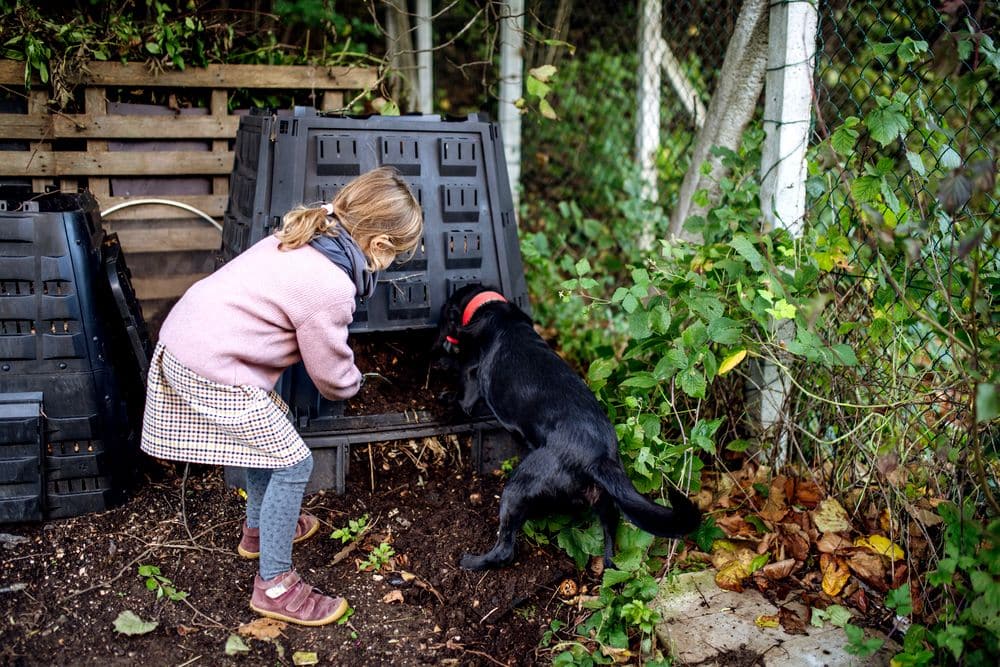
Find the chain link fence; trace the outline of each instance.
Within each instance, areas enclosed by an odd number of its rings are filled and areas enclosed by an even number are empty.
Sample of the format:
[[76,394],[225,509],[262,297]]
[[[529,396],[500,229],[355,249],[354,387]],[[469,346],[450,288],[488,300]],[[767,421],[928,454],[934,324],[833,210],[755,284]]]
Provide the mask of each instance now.
[[[837,238],[837,256],[828,287],[838,328],[828,335],[843,339],[859,352],[859,366],[817,384],[811,368],[798,379],[815,390],[829,391],[832,402],[797,410],[793,428],[825,443],[851,445],[870,455],[866,465],[890,471],[900,462],[886,455],[885,444],[901,445],[929,464],[943,464],[974,432],[970,369],[961,354],[963,332],[954,326],[983,298],[981,308],[996,309],[996,294],[968,282],[968,265],[995,272],[1000,256],[989,238],[968,236],[1000,213],[1000,203],[994,179],[1000,113],[995,88],[982,80],[982,35],[993,32],[997,12],[986,10],[989,3],[851,2],[835,0],[820,3],[820,44],[816,75],[815,143],[832,138],[830,152],[817,158],[831,172],[813,175],[810,188],[812,216],[827,238]],[[901,141],[883,145],[873,133],[860,130],[886,119]],[[853,180],[846,179],[837,164],[852,165]]]

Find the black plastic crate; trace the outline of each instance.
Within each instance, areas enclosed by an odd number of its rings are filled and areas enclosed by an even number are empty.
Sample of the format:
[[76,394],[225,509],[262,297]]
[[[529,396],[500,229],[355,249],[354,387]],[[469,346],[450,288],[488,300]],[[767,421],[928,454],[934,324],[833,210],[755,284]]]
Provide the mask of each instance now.
[[355,177],[378,166],[391,165],[401,171],[423,208],[425,228],[421,246],[409,262],[395,264],[382,274],[376,293],[370,300],[359,300],[351,332],[378,332],[436,327],[440,308],[451,291],[472,281],[497,285],[508,298],[530,313],[518,239],[516,220],[499,128],[482,113],[459,119],[428,115],[351,117],[318,114],[314,108],[296,107],[291,112],[269,113],[256,110],[239,121],[220,260],[227,261],[277,229],[283,215],[297,205],[329,201],[339,189]]
[[0,393],[0,524],[28,520],[41,520],[44,515],[43,472],[41,462],[43,447],[43,427],[42,394],[38,392],[21,393]]
[[[39,493],[43,496],[43,514],[51,519],[105,508],[127,483],[136,458],[138,429],[144,396],[142,369],[148,366],[148,339],[115,236],[107,238],[101,226],[98,206],[91,194],[36,193],[20,188],[0,187],[0,381],[5,392],[41,392],[46,425],[38,455],[42,463]],[[24,521],[38,517],[25,511]]]

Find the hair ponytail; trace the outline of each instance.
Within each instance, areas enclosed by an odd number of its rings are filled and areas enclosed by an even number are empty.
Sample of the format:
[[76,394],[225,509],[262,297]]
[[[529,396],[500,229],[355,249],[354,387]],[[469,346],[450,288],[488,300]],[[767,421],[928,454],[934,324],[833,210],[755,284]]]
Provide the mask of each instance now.
[[299,206],[283,216],[282,227],[275,234],[278,238],[282,248],[290,250],[298,248],[308,244],[312,239],[321,234],[330,233],[336,224],[328,216],[327,210],[322,206],[309,207]]

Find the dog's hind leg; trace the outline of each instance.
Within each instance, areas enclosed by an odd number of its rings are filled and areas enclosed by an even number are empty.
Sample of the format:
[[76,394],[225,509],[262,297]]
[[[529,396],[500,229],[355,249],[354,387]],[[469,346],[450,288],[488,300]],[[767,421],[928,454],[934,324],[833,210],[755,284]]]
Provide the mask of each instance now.
[[613,549],[615,540],[615,536],[620,517],[620,513],[611,496],[602,490],[594,508],[602,525],[604,538],[604,564],[606,568],[614,568],[613,557]]
[[532,452],[521,462],[508,482],[501,496],[498,536],[495,544],[489,552],[480,555],[464,554],[460,562],[461,567],[472,570],[479,570],[504,566],[513,560],[516,555],[516,538],[525,521],[533,514],[549,505],[553,490],[551,475],[554,463],[551,453],[543,448]]

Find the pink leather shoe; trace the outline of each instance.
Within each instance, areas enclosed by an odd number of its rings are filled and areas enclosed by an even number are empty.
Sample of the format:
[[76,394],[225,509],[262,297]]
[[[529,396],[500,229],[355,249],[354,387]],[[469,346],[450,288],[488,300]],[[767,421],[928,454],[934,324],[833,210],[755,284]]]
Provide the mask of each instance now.
[[[244,520],[242,527],[242,537],[237,550],[240,556],[250,559],[260,558],[260,545],[259,528],[249,528]],[[298,519],[292,544],[303,541],[314,535],[318,531],[320,524],[319,519],[309,513],[301,513]]]
[[344,598],[325,595],[307,584],[292,570],[267,581],[256,575],[250,608],[260,615],[299,625],[318,626],[334,622],[343,616],[349,606]]

